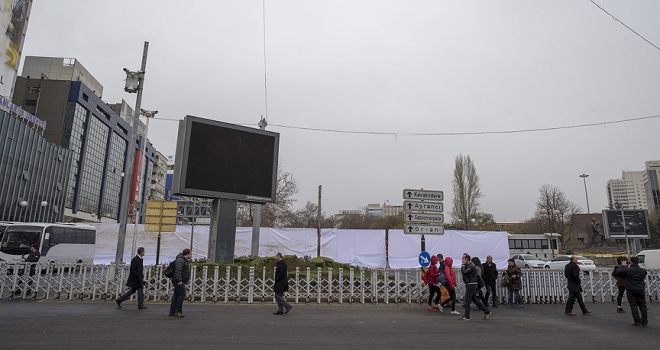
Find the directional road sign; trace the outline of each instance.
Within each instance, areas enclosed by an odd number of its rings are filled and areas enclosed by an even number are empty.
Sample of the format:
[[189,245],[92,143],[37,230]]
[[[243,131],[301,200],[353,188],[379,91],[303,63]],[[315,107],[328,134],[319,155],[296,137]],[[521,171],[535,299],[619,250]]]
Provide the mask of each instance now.
[[404,233],[409,234],[440,234],[440,235],[444,233],[444,227],[441,225],[404,225]]
[[422,267],[427,267],[430,265],[431,261],[431,257],[429,253],[425,251],[424,251],[422,252],[421,252],[418,259],[421,266]]
[[403,199],[418,199],[438,201],[443,201],[444,198],[443,191],[420,190],[408,189],[403,189]]
[[404,205],[404,210],[409,211],[418,211],[439,212],[443,212],[443,203],[439,202],[416,201],[408,200],[404,200],[403,207]]
[[430,213],[408,212],[404,212],[404,222],[409,223],[415,223],[442,224],[444,219],[444,214]]

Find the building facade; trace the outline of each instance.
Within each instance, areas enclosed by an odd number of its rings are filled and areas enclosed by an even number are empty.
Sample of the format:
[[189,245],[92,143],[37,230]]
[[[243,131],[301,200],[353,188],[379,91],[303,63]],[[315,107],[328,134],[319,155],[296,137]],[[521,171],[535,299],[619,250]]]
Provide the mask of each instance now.
[[623,171],[621,179],[612,179],[607,182],[607,190],[608,206],[611,208],[619,208],[619,204],[621,209],[648,209],[643,178],[643,171]]
[[650,213],[660,210],[660,184],[658,181],[660,170],[660,161],[657,160],[645,161],[645,169],[643,173],[642,180],[644,184],[645,196],[646,194],[647,207]]
[[0,78],[0,95],[12,100],[14,82],[18,74],[19,65],[21,58],[21,54],[30,15],[32,0],[0,1],[0,59],[1,63]]
[[[117,222],[119,218],[123,181],[131,181],[130,203],[138,202],[144,203],[150,194],[151,180],[156,153],[155,149],[147,142],[145,153],[141,153],[141,144],[147,140],[141,134],[137,139],[134,177],[130,179],[124,177],[129,142],[133,134],[131,125],[117,114],[113,109],[103,102],[97,93],[102,91],[102,87],[97,86],[93,90],[82,82],[83,78],[75,81],[47,79],[45,74],[39,78],[17,77],[13,102],[49,123],[43,135],[47,140],[73,152],[68,183],[65,189],[67,194],[64,209],[64,221],[88,221]],[[27,64],[33,62],[28,56],[24,70],[36,74],[39,70]],[[52,67],[58,59],[63,67],[70,63],[69,59],[60,58],[49,60]],[[138,185],[140,175],[144,178],[141,189]],[[73,72],[84,72],[81,65]],[[88,74],[85,79],[91,81],[96,81]]]
[[62,221],[65,207],[66,189],[74,152],[49,142],[40,133],[38,128],[30,124],[29,119],[22,117],[13,111],[17,108],[3,97],[0,106],[0,220],[7,221],[18,221],[51,222]]

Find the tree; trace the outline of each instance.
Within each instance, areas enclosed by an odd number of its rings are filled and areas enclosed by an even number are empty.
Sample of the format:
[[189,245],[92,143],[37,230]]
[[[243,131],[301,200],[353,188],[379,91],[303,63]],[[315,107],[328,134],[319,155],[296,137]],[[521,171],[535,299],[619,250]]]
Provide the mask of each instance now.
[[[276,202],[262,205],[261,212],[261,227],[282,227],[293,213],[292,206],[295,201],[293,196],[298,193],[298,186],[297,182],[291,173],[285,172],[280,165],[277,172],[276,195]],[[244,203],[238,203],[237,214],[242,220],[243,226],[252,226],[254,211],[254,204]]]
[[575,214],[580,214],[582,211],[581,207],[568,199],[564,193],[556,186],[545,184],[539,190],[539,197],[536,203],[537,209],[535,217],[529,221],[538,225],[542,232],[560,233],[560,242],[564,245],[570,240],[573,228],[576,222],[576,218]]
[[456,219],[461,219],[467,229],[470,219],[475,218],[480,204],[478,199],[482,197],[480,189],[479,180],[474,164],[469,155],[465,157],[460,153],[455,160],[455,164],[454,175],[452,183],[454,196],[453,201],[453,207],[450,214]]
[[[286,221],[285,225],[286,227],[303,228],[314,228],[318,227],[318,205],[308,201],[307,202],[304,207],[294,212]],[[321,214],[321,228],[331,228],[335,226],[335,221],[333,217],[325,217],[324,211]]]

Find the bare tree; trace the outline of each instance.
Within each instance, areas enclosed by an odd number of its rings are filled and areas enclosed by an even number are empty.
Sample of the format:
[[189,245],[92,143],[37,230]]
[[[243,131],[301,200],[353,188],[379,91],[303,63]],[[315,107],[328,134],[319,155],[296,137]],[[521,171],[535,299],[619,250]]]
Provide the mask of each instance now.
[[[293,197],[298,191],[298,186],[297,182],[291,173],[285,172],[280,165],[277,172],[276,195],[276,202],[263,205],[261,211],[261,227],[282,227],[286,222],[288,217],[293,214],[292,206],[295,201]],[[254,204],[244,203],[238,203],[237,214],[242,220],[243,226],[251,226],[253,221]]]
[[569,200],[563,192],[556,186],[545,184],[539,190],[539,197],[536,203],[537,209],[535,217],[530,221],[540,226],[542,231],[560,234],[560,240],[563,246],[569,241],[572,235],[573,228],[576,222],[576,218],[575,214],[579,214],[583,211],[579,205]]
[[455,160],[455,164],[454,175],[452,183],[454,196],[453,201],[453,207],[450,214],[456,219],[461,219],[464,223],[466,229],[468,228],[469,220],[475,218],[480,204],[478,199],[482,197],[480,189],[479,180],[474,164],[469,155],[465,157],[460,153]]

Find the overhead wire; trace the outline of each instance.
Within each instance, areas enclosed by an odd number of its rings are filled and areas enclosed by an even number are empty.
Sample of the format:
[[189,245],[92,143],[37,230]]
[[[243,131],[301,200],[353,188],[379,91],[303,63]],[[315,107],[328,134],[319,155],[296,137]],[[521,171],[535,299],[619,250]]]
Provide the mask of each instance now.
[[589,1],[592,3],[604,12],[613,18],[613,19],[621,24],[633,33],[635,34],[652,46],[657,49],[660,50],[660,48],[640,34],[624,23],[613,15],[598,4],[595,1],[591,0]]

